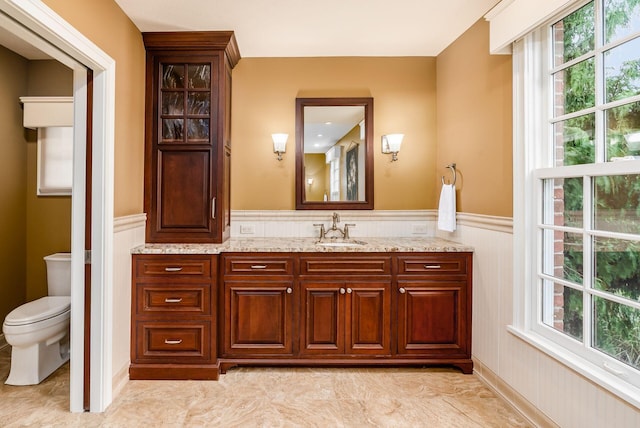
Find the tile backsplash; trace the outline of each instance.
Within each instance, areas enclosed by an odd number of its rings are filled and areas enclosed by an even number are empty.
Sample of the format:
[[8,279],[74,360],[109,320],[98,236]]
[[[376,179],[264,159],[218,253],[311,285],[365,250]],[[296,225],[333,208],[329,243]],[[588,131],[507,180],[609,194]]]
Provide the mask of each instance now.
[[[251,211],[232,210],[231,236],[235,238],[264,237],[317,237],[320,229],[313,225],[323,223],[327,229],[331,226],[333,211],[295,211],[291,210]],[[340,216],[340,228],[346,223],[357,225],[350,228],[350,235],[355,238],[360,237],[435,237],[436,219],[437,212],[433,210],[412,210],[402,211],[396,210],[390,211],[373,210],[371,211],[337,211]]]

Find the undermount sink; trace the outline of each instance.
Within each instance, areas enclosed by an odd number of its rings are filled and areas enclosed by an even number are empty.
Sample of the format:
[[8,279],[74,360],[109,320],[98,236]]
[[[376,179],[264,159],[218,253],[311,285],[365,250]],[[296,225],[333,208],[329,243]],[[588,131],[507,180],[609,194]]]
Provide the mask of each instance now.
[[366,242],[354,240],[345,241],[339,240],[341,241],[336,241],[328,240],[330,241],[317,242],[317,244],[316,245],[328,247],[356,247],[366,245]]

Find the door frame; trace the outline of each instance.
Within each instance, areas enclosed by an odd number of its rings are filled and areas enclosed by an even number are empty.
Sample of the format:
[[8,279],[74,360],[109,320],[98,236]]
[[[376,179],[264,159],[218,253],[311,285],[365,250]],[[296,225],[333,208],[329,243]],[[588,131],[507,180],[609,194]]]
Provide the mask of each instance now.
[[39,0],[0,0],[0,25],[10,27],[12,32],[50,55],[73,70],[74,104],[74,156],[72,196],[72,225],[71,248],[72,254],[70,400],[70,411],[75,412],[84,412],[83,399],[84,367],[84,295],[86,171],[87,69],[93,70],[93,105],[91,205],[91,278],[92,290],[91,294],[90,343],[90,412],[103,412],[112,401],[112,391],[113,259],[113,208],[115,107],[115,61],[58,15]]

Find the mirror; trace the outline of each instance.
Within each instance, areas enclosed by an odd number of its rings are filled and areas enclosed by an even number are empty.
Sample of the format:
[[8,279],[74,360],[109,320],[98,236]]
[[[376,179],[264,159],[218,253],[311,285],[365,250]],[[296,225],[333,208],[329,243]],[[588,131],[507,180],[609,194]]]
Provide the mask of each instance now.
[[324,209],[328,210],[347,209],[373,209],[373,98],[296,98],[296,209]]

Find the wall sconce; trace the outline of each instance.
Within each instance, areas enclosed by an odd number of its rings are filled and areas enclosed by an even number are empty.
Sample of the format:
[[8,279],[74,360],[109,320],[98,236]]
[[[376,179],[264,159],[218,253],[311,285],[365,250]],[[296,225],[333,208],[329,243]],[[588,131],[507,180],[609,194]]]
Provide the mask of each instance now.
[[286,152],[286,145],[288,134],[284,133],[273,133],[272,136],[274,149],[274,153],[277,153],[277,158],[280,162],[283,159],[282,154]]
[[307,178],[307,180],[306,180],[308,185],[312,185],[314,180],[313,178]]
[[405,134],[388,134],[382,136],[382,152],[386,154],[391,153],[392,155],[392,161],[398,161],[397,154],[400,150],[402,141]]

